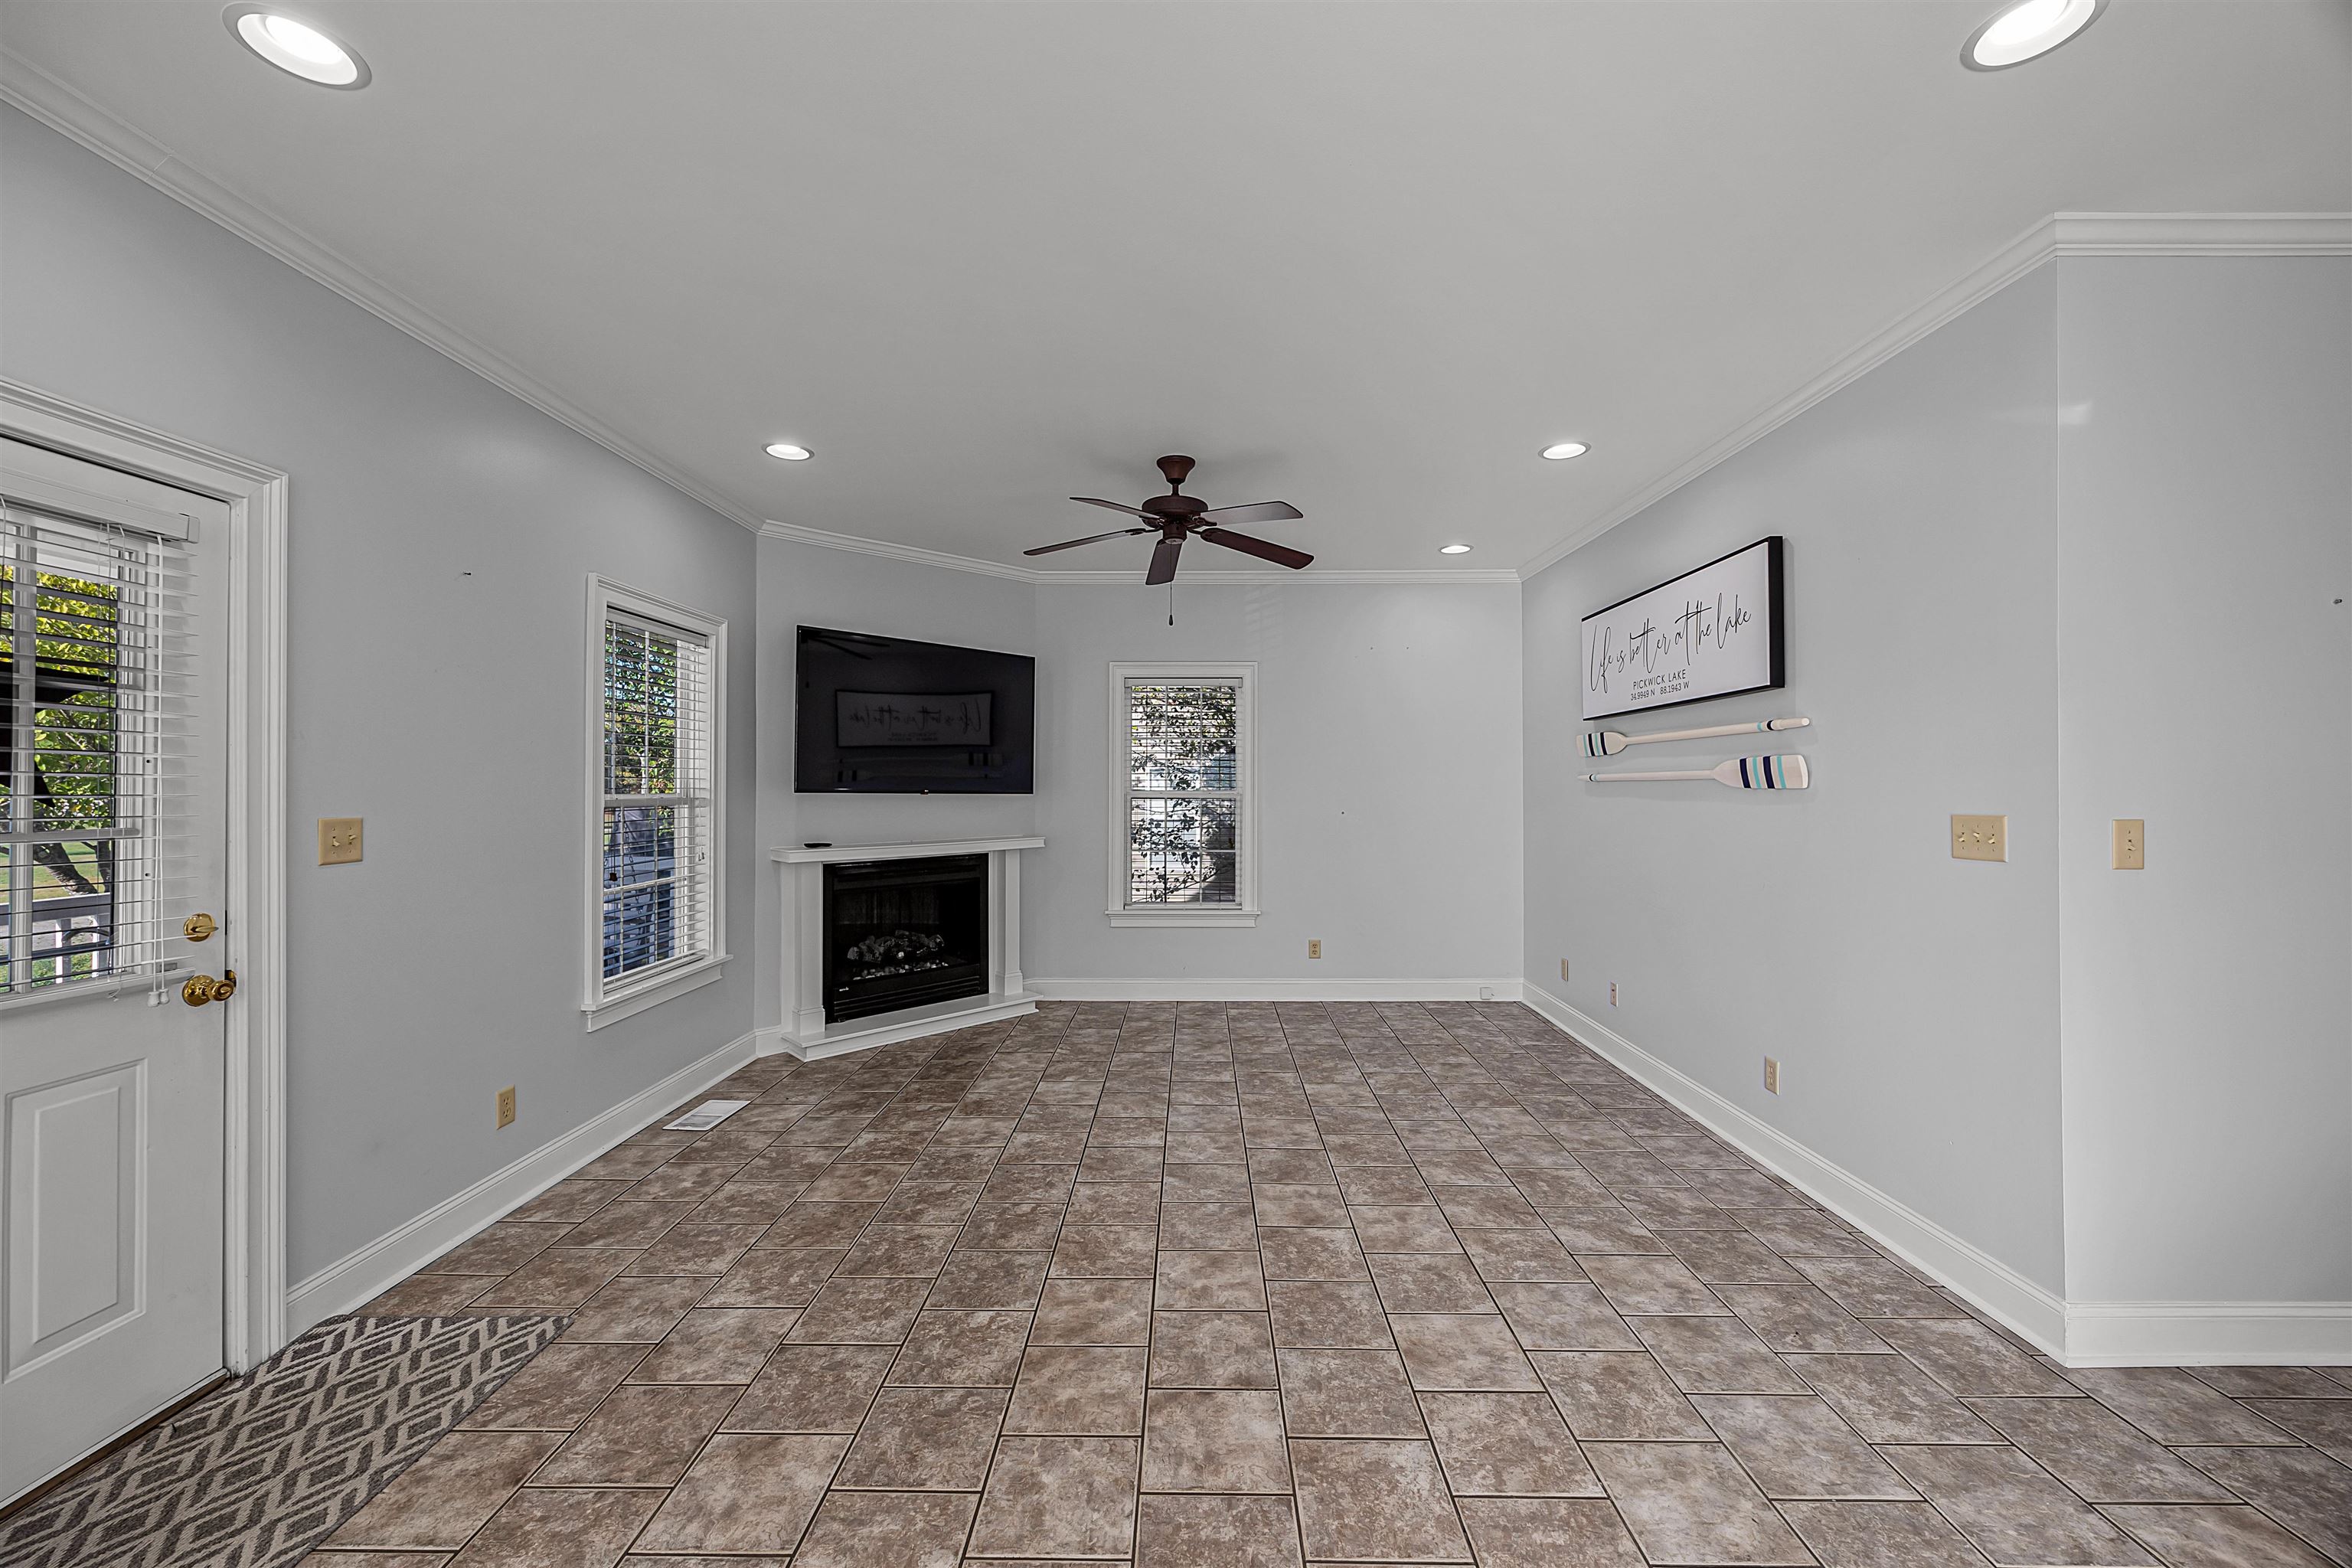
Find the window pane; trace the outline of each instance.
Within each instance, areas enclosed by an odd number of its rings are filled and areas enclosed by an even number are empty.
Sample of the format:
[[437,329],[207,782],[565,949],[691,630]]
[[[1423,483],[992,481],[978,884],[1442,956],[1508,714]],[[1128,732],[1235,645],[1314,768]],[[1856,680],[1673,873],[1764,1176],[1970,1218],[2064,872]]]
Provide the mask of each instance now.
[[1233,685],[1189,685],[1133,682],[1129,685],[1130,788],[1140,790],[1232,790],[1237,788],[1236,721],[1238,691]]
[[680,651],[677,641],[621,622],[608,622],[606,628],[604,718],[605,760],[604,793],[618,795],[677,794],[677,748],[680,693]]
[[32,930],[30,982],[35,984],[112,971],[115,929],[114,844],[110,840],[46,841],[29,846],[32,867]]
[[679,841],[687,807],[634,805],[605,808],[603,845],[604,883],[610,889],[676,875],[679,868]]
[[[121,585],[20,561],[0,568],[0,826],[37,837],[9,847],[0,869],[0,985],[33,985],[110,972],[115,967],[118,903],[115,828],[121,825],[117,788],[118,693],[121,683]],[[19,679],[21,586],[31,589],[31,680]],[[4,973],[11,947],[26,967],[21,974]],[[10,942],[8,908],[18,910],[17,940]],[[27,797],[11,799],[10,790],[27,782]]]
[[1144,799],[1129,801],[1129,904],[1237,904],[1236,847],[1238,803],[1232,799]]
[[677,956],[682,931],[682,903],[675,882],[664,882],[606,897],[603,901],[603,974],[607,981]]

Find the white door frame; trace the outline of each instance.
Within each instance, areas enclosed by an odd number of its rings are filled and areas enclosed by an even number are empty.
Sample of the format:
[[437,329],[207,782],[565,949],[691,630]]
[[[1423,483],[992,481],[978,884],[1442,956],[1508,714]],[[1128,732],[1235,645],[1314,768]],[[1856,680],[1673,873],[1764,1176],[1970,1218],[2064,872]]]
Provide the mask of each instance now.
[[229,509],[226,908],[223,961],[239,973],[236,997],[226,1006],[224,1366],[241,1373],[282,1346],[287,1323],[285,1226],[287,570],[287,473],[98,411],[0,377],[0,433],[226,501]]

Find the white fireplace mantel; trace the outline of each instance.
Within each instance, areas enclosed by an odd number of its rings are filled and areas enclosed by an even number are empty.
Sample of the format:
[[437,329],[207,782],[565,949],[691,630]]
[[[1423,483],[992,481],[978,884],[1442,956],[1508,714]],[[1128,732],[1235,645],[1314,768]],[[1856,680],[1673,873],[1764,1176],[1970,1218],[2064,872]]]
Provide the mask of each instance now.
[[[1020,854],[1045,847],[1044,837],[1025,837],[908,843],[779,847],[770,851],[782,880],[782,1049],[806,1061],[1033,1012],[1038,999],[1024,988],[1020,953]],[[823,1004],[823,867],[827,864],[983,854],[989,857],[990,988],[988,993],[827,1026]]]

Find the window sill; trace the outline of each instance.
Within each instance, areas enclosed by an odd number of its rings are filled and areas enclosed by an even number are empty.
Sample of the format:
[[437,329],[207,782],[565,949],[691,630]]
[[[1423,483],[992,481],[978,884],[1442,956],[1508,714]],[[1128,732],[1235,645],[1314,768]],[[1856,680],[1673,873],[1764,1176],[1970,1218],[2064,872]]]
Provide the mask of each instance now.
[[722,970],[732,955],[718,954],[657,978],[582,1007],[586,1031],[593,1032],[720,979]]
[[1152,927],[1254,928],[1258,924],[1260,911],[1255,909],[1172,906],[1160,909],[1118,909],[1107,911],[1107,920],[1112,927]]

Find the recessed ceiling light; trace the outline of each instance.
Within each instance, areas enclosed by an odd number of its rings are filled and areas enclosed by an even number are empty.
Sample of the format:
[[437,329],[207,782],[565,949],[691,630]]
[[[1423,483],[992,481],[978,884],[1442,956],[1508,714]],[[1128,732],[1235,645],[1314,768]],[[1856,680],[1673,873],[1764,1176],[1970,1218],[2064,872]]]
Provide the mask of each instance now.
[[235,5],[224,13],[224,21],[240,41],[270,64],[316,84],[350,90],[364,87],[372,78],[368,66],[355,52],[315,26],[283,11],[261,5]]
[[1582,456],[1590,449],[1588,444],[1579,441],[1568,441],[1548,447],[1541,451],[1541,457],[1547,459],[1557,460],[1570,459]]
[[1439,553],[1450,555],[1457,555],[1470,552],[1473,547],[1467,544],[1454,543],[1440,547]]
[[768,455],[780,460],[795,462],[808,460],[813,455],[811,450],[799,445],[783,442],[767,444],[764,449]]
[[1961,51],[1962,64],[1979,72],[2003,69],[2040,57],[2073,38],[2090,25],[2105,9],[2106,0],[2020,0],[1997,14],[1970,34]]

